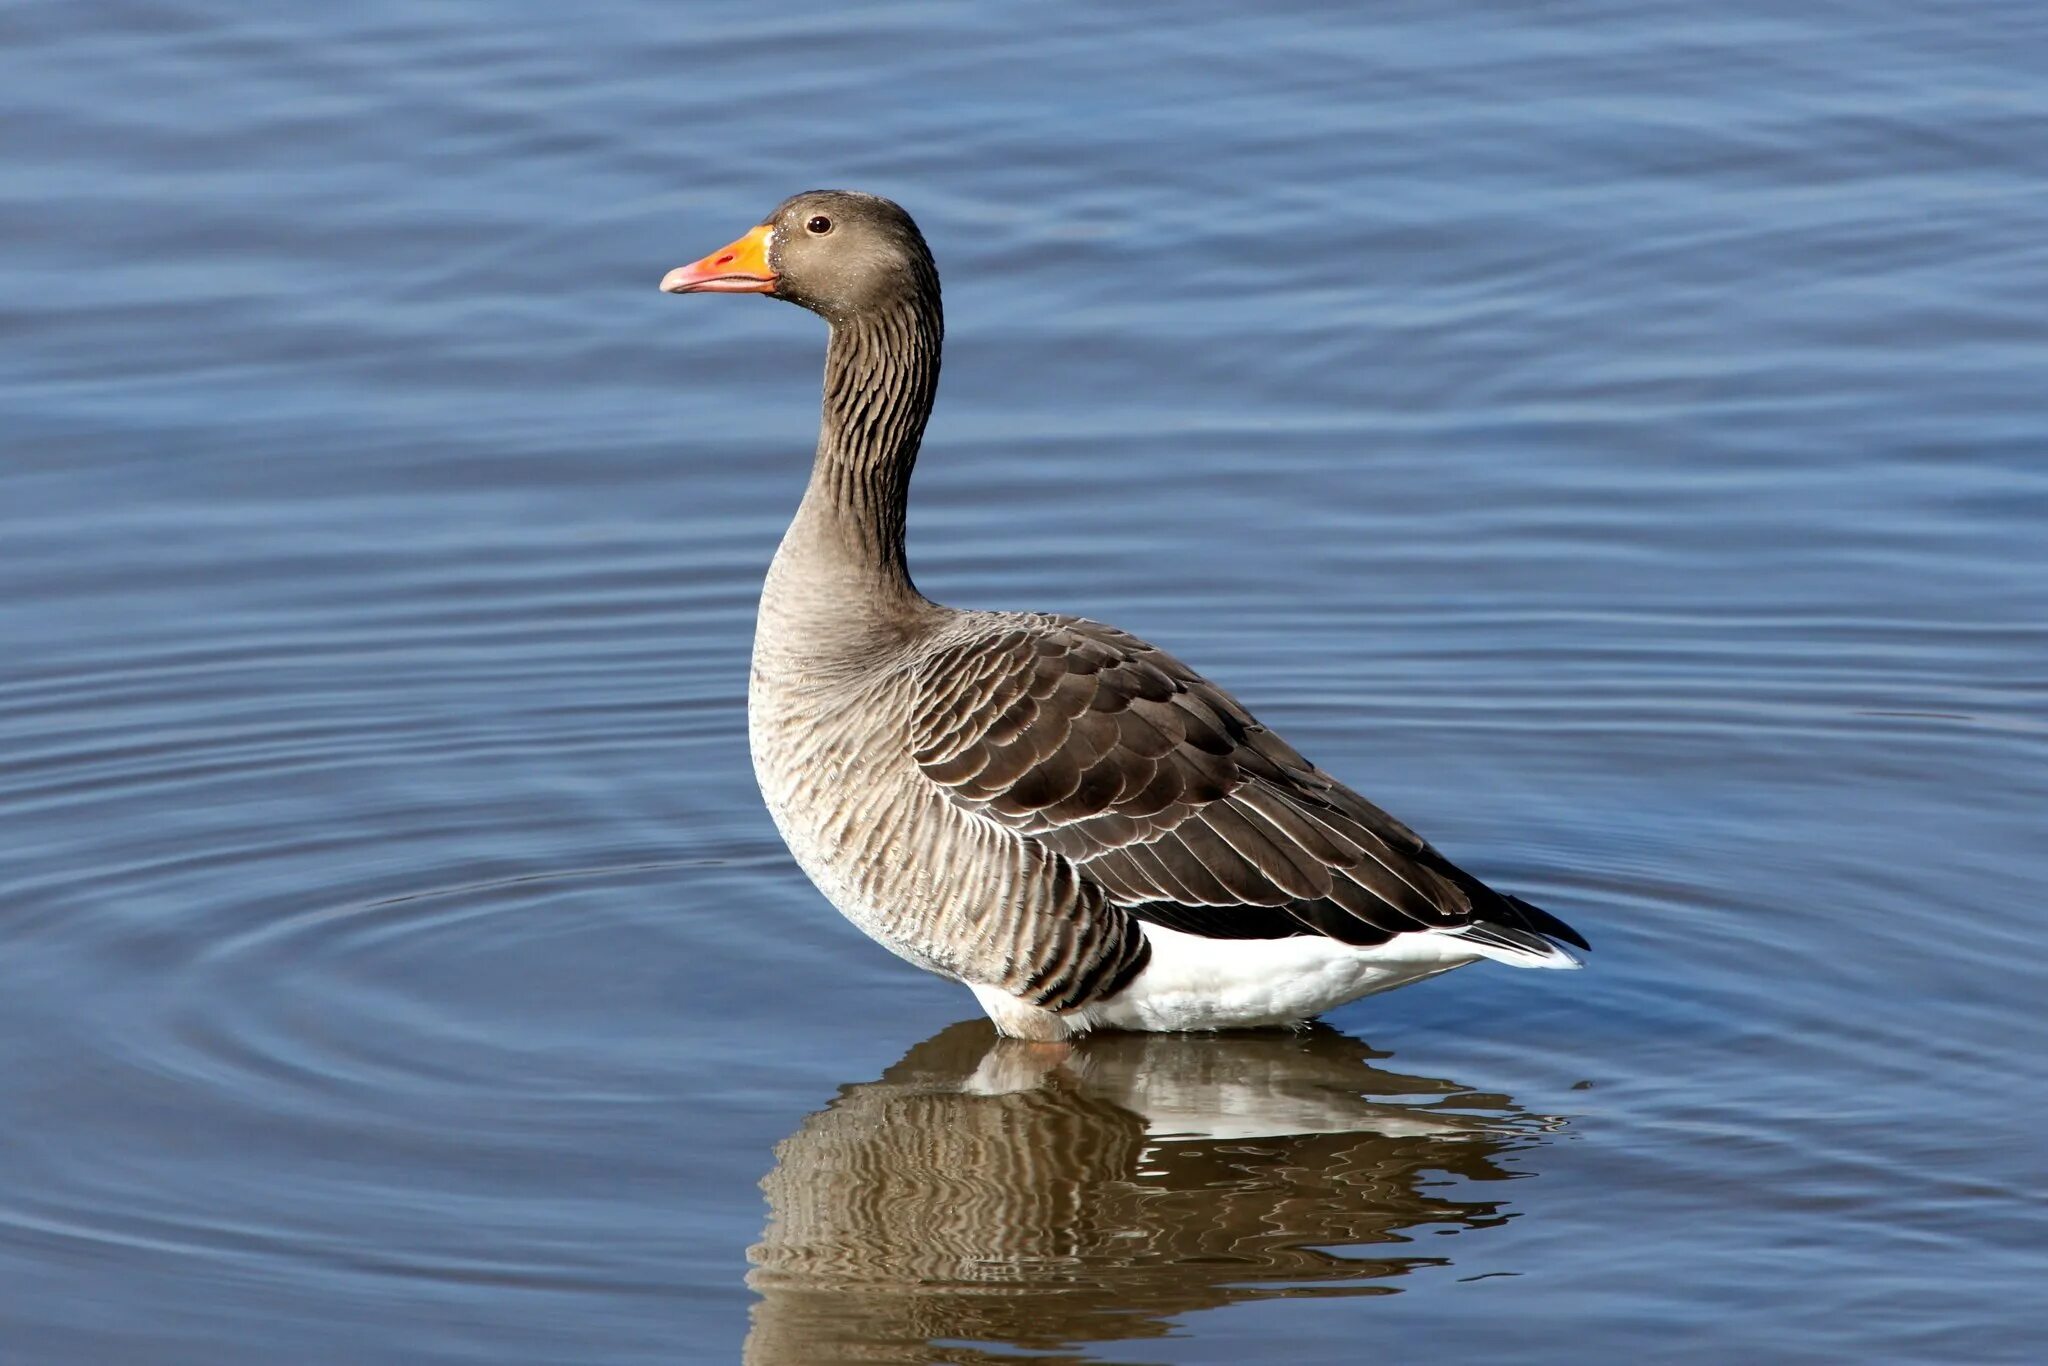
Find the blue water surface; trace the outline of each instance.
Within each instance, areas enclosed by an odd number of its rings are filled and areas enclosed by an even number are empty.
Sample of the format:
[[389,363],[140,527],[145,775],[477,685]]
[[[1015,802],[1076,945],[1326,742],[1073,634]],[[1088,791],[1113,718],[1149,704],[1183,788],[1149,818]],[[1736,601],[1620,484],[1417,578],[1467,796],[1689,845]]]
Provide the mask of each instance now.
[[[1113,6],[759,5],[21,0],[0,16],[0,415],[0,1357],[63,1364],[716,1362],[2034,1362],[2046,1340],[2042,1021],[2048,782],[2048,12],[2028,3]],[[1340,1010],[1318,1031],[1240,1039],[1099,1039],[1057,1064],[996,1043],[964,992],[883,955],[838,918],[789,863],[753,791],[742,706],[755,592],[806,473],[823,336],[815,318],[762,300],[665,298],[654,283],[814,184],[886,192],[918,216],[945,275],[950,349],[911,514],[914,570],[941,601],[1083,612],[1144,634],[1204,669],[1303,749],[1485,876],[1563,914],[1597,946],[1580,975],[1478,969]]]

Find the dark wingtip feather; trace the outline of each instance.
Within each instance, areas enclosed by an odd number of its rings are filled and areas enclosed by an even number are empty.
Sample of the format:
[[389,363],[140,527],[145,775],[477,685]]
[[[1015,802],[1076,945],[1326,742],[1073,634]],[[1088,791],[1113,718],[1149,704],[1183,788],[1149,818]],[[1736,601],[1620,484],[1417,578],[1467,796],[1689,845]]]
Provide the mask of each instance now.
[[1503,899],[1521,915],[1521,927],[1590,952],[1590,945],[1585,938],[1565,922],[1518,896],[1504,894]]

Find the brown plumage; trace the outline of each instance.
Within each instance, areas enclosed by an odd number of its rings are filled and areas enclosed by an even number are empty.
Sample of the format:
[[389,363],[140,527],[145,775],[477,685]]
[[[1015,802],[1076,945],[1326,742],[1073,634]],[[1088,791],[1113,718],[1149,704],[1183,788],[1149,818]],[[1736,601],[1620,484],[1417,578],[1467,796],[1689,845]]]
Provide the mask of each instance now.
[[1399,933],[1490,923],[1585,946],[1574,930],[1530,905],[1494,893],[1457,868],[1405,825],[1313,766],[1233,698],[1172,656],[1118,629],[1076,617],[1001,617],[997,625],[932,653],[915,671],[909,748],[924,773],[970,811],[1014,830],[1080,866],[1084,876],[1142,919],[1217,938],[1259,938],[1320,933],[1360,947],[1384,943]]
[[[764,585],[749,696],[750,737],[764,797],[795,857],[832,902],[866,932],[910,961],[969,984],[1003,1030],[1052,1039],[1095,1027],[1203,1028],[1300,1020],[1342,1002],[1488,956],[1525,966],[1573,966],[1555,942],[1585,945],[1563,922],[1464,873],[1404,825],[1316,768],[1229,695],[1168,654],[1118,629],[1073,617],[954,610],[929,601],[912,584],[902,550],[909,481],[936,390],[943,327],[937,273],[921,235],[899,207],[875,197],[827,190],[792,197],[744,238],[663,281],[671,292],[763,292],[801,304],[831,322],[821,427],[811,481]],[[1219,954],[1214,941],[1244,941],[1244,949]]]

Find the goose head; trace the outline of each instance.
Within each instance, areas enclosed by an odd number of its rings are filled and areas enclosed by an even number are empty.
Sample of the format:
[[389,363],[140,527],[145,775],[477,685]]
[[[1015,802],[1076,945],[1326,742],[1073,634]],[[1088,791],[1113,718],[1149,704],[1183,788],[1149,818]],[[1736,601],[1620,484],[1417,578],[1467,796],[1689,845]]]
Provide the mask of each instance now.
[[762,293],[797,304],[835,322],[937,298],[938,283],[930,252],[911,217],[891,200],[852,191],[820,190],[793,195],[747,233],[722,249],[666,274],[660,288],[669,293]]

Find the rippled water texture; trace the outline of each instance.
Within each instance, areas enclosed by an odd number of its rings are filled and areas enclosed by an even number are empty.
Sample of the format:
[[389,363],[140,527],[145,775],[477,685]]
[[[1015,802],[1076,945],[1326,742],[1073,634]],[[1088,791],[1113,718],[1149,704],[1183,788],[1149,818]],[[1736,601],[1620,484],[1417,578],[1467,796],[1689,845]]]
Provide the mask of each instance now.
[[[69,1366],[729,1361],[2035,1361],[2044,1337],[2043,888],[2048,872],[2048,21],[2037,4],[1038,7],[43,3],[1,13],[0,510],[0,1357]],[[945,271],[952,348],[911,519],[919,582],[944,601],[1082,611],[1155,638],[1477,871],[1563,914],[1597,946],[1577,976],[1482,968],[1348,1008],[1300,1037],[1093,1040],[1068,1059],[996,1042],[963,994],[859,940],[790,866],[753,792],[741,701],[757,581],[805,477],[823,338],[815,319],[760,300],[663,298],[655,280],[817,183],[886,191],[919,215]]]

